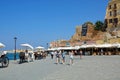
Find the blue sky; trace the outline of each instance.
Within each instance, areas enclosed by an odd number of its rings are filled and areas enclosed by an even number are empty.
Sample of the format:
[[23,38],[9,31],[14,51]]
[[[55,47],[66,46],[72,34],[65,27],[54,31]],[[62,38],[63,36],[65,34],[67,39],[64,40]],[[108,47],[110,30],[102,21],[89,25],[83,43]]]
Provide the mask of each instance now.
[[9,50],[10,49],[14,49],[14,38],[16,35],[17,39],[17,48],[21,48],[20,44],[23,43],[28,43],[35,47],[40,45],[45,47],[47,46],[46,44],[52,41],[62,39],[69,40],[74,33],[75,33],[75,29],[77,25],[81,25],[85,22],[90,21],[94,23],[98,20],[104,21],[104,18],[106,13],[106,9],[108,2],[108,0],[0,0],[0,42],[4,43],[6,45],[5,49]]

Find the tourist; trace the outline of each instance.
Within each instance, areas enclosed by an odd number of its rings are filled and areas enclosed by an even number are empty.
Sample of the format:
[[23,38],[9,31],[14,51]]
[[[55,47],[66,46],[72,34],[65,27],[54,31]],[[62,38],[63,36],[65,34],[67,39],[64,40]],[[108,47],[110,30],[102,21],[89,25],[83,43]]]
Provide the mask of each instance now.
[[29,55],[28,50],[25,50],[25,60],[26,58],[28,63],[29,61],[29,57],[30,59]]
[[32,51],[30,51],[29,54],[30,61],[33,62],[34,60],[34,52]]
[[77,55],[78,53],[76,49],[74,52],[74,55]]
[[70,59],[70,65],[73,64],[73,59],[74,51],[70,51],[69,53]]
[[83,54],[82,50],[79,51],[80,57],[81,60],[82,58],[82,54]]
[[54,53],[55,52],[51,52],[51,59],[53,59]]
[[88,55],[90,55],[90,51],[88,51]]
[[56,51],[56,64],[60,63],[60,57],[61,51]]
[[101,55],[103,55],[103,49],[101,49]]
[[62,58],[62,64],[66,63],[65,62],[65,54],[66,54],[64,50],[63,50],[61,54]]

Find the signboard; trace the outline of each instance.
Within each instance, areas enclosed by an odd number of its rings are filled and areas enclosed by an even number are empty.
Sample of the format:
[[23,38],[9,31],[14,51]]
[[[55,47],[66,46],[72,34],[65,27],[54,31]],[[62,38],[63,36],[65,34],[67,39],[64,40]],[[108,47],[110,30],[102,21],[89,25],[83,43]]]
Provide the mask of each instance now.
[[87,32],[87,24],[86,23],[82,25],[82,34],[80,35],[85,36],[86,36]]

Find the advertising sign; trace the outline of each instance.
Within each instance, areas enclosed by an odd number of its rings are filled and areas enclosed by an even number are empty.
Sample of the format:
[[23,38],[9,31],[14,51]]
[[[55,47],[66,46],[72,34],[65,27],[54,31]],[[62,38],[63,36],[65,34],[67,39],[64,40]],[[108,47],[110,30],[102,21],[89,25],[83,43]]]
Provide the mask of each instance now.
[[82,25],[82,34],[80,35],[85,36],[86,36],[87,32],[87,24],[86,23]]

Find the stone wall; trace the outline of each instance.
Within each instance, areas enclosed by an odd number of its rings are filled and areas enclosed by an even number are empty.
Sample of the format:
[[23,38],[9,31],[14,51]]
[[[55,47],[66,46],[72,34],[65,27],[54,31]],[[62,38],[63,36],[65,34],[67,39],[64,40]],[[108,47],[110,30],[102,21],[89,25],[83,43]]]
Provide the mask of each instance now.
[[94,25],[88,24],[88,27],[86,36],[82,36],[81,34],[82,30],[82,26],[77,27],[79,26],[76,27],[76,31],[74,35],[72,36],[70,40],[73,41],[77,40],[84,41],[97,40],[103,39],[105,37],[103,35],[105,34],[103,32],[94,30]]
[[111,39],[110,38],[109,43],[113,44],[116,43],[120,43],[120,38],[113,38],[115,39]]

